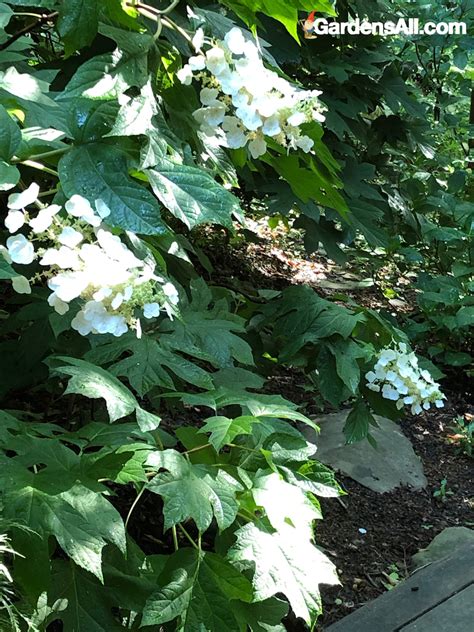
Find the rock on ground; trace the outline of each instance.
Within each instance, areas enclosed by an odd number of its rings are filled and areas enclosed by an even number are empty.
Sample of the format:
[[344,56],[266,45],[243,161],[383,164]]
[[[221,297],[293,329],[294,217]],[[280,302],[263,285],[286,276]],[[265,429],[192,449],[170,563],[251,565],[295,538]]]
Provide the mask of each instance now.
[[428,564],[439,560],[447,556],[453,555],[458,549],[471,543],[474,545],[474,530],[464,527],[451,527],[445,529],[433,539],[433,541],[424,549],[422,549],[412,557],[412,563],[415,568],[419,568]]
[[343,430],[349,411],[342,411],[337,413],[321,416],[315,420],[321,428],[321,434],[317,434],[311,429],[306,427],[302,430],[308,440],[317,445],[316,459],[329,466],[347,475],[366,487],[380,493],[389,492],[403,484],[415,490],[419,490],[428,486],[421,461],[415,453],[409,440],[401,431],[397,424],[383,417],[376,417],[379,428],[371,428],[371,433],[377,443],[377,450],[366,440],[346,446]]

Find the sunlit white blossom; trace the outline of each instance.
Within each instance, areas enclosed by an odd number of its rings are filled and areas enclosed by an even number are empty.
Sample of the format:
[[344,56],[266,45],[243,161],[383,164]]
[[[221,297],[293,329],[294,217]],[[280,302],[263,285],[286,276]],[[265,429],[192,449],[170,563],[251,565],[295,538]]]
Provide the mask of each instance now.
[[179,301],[179,295],[177,290],[175,286],[171,283],[168,283],[164,284],[162,289],[164,294],[169,300],[173,305],[177,305]]
[[258,45],[238,27],[233,27],[225,36],[223,41],[218,41],[204,52],[189,59],[187,64],[178,72],[178,79],[187,86],[196,78],[201,84],[200,98],[202,107],[194,112],[194,117],[200,125],[201,131],[213,144],[235,149],[248,146],[250,154],[255,160],[267,152],[266,135],[289,151],[299,149],[307,153],[314,149],[314,140],[304,132],[304,125],[317,121],[324,122],[323,107],[318,99],[321,91],[300,89],[276,72],[265,66]]
[[[102,222],[111,213],[108,205],[100,198],[92,203],[80,195],[76,195],[66,202],[64,210],[60,205],[52,205],[38,211],[10,209],[7,223],[12,230],[25,227],[29,234],[16,234],[7,239],[6,246],[0,245],[0,251],[5,260],[14,264],[31,264],[38,256],[39,270],[30,280],[20,274],[12,279],[13,289],[20,294],[31,293],[31,283],[44,279],[51,292],[47,300],[50,306],[61,316],[73,309],[72,327],[82,335],[101,334],[124,335],[131,327],[141,336],[140,318],[158,318],[163,312],[173,319],[179,299],[178,292],[173,284],[155,273],[155,264],[152,258],[140,259],[125,242]],[[29,201],[24,197],[12,199],[13,204],[24,204]],[[29,188],[29,200],[40,192]],[[37,252],[33,244],[33,240],[38,243]],[[134,242],[133,236],[129,234],[130,239]]]
[[77,194],[71,197],[71,199],[66,202],[65,207],[67,211],[71,216],[79,218],[89,224],[96,227],[100,225],[101,219],[95,212],[87,199]]
[[[202,70],[204,70],[206,66],[206,60],[204,56],[202,55],[196,55],[198,56],[193,56],[189,58],[188,62],[188,66],[192,72],[196,72]],[[181,80],[179,76],[178,78]],[[191,79],[192,81],[192,76]]]
[[67,313],[70,309],[68,303],[61,300],[56,294],[57,293],[52,292],[48,298],[48,303],[58,314],[63,315]]
[[410,406],[412,414],[418,415],[425,410],[429,410],[433,404],[438,408],[444,407],[444,396],[441,392],[439,386],[428,371],[420,369],[415,353],[409,351],[405,343],[399,343],[398,346],[385,348],[379,354],[373,370],[366,373],[367,388],[372,391],[380,393],[383,397],[396,403],[396,407],[400,410],[405,406]]
[[187,64],[181,68],[176,74],[177,77],[180,82],[184,85],[191,85],[193,78],[193,72],[191,66]]
[[255,137],[249,144],[249,150],[253,158],[256,159],[260,157],[266,153],[267,149],[267,145],[263,137]]
[[233,54],[240,55],[244,53],[245,49],[246,41],[241,30],[236,27],[230,30],[226,35],[224,40],[227,45],[229,49]]
[[200,27],[196,32],[192,40],[192,43],[196,51],[198,52],[201,50],[204,43],[205,36],[204,35],[204,30]]
[[149,319],[157,317],[160,315],[160,308],[159,304],[155,302],[156,303],[149,303],[144,305],[144,311],[143,309],[144,317],[148,319]]
[[61,232],[58,237],[58,241],[65,246],[73,248],[78,245],[83,241],[84,237],[80,232],[71,227],[67,226]]

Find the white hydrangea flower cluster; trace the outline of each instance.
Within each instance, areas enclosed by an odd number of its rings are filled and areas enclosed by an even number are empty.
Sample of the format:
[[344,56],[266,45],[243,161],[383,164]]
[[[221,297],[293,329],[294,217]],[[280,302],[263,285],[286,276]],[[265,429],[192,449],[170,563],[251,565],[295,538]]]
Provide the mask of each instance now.
[[218,41],[207,51],[203,52],[204,35],[200,28],[193,40],[197,54],[189,59],[187,64],[177,73],[178,78],[184,85],[190,85],[194,78],[201,83],[200,99],[202,107],[194,112],[195,119],[199,122],[202,132],[217,141],[220,145],[235,149],[248,146],[251,156],[256,159],[267,152],[267,136],[288,150],[300,148],[307,153],[312,150],[314,142],[310,137],[302,133],[301,126],[314,120],[322,122],[326,119],[322,113],[324,108],[318,98],[322,92],[302,90],[265,66],[258,47],[254,41],[247,39],[239,28],[235,27],[228,32],[223,41]]
[[438,408],[443,408],[445,396],[441,393],[439,384],[435,382],[429,372],[418,367],[418,360],[414,352],[409,352],[406,344],[400,342],[395,348],[387,347],[380,352],[373,371],[366,373],[367,388],[375,392],[380,392],[384,398],[396,402],[397,409],[401,410],[405,406],[411,406],[411,412],[415,415],[419,414],[424,410],[430,410],[432,403]]
[[[45,280],[51,292],[47,302],[62,316],[69,311],[71,302],[79,298],[81,307],[72,320],[71,326],[82,335],[107,333],[119,337],[132,328],[141,336],[140,316],[149,319],[157,317],[163,308],[171,318],[179,299],[175,286],[156,275],[153,261],[139,259],[103,221],[111,212],[103,200],[97,200],[94,209],[87,199],[75,194],[63,207],[53,204],[46,207],[38,203],[39,186],[33,183],[26,191],[9,195],[5,226],[11,234],[0,251],[9,263],[27,265],[37,262],[45,269],[29,279],[22,275],[12,279],[13,288],[19,293],[31,293],[30,282]],[[36,212],[26,208],[35,204],[40,207]]]

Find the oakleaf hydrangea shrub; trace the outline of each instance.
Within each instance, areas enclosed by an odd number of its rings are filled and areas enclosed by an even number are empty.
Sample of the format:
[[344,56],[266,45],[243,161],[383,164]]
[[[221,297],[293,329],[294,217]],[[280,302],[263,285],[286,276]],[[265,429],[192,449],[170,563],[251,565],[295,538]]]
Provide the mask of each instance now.
[[381,394],[383,398],[396,402],[397,409],[401,410],[406,406],[410,406],[412,414],[417,415],[424,410],[429,410],[433,404],[438,408],[443,408],[445,396],[441,393],[439,384],[435,382],[429,372],[420,368],[416,354],[409,351],[406,343],[399,343],[398,345],[381,350],[373,370],[366,373],[367,386],[370,390]]
[[193,113],[205,135],[216,140],[217,144],[233,149],[247,147],[254,160],[267,152],[266,136],[288,150],[301,149],[307,153],[313,148],[314,141],[302,131],[302,125],[315,121],[323,122],[325,118],[323,114],[324,107],[318,98],[322,92],[315,90],[303,90],[265,66],[258,45],[250,39],[245,37],[241,29],[234,27],[223,38],[206,47],[202,28],[193,39],[197,54],[189,58],[188,63],[176,74],[185,85],[190,85],[194,79],[201,84],[200,99],[202,107]]
[[[290,211],[316,227],[305,229],[309,242],[322,239],[331,258],[337,244],[332,228],[350,223],[356,236],[381,223],[382,199],[370,189],[371,170],[352,168],[370,135],[350,147],[344,143],[387,105],[350,96],[352,80],[331,91],[331,78],[347,72],[345,62],[332,74],[319,66],[331,53],[293,71],[301,80],[322,85],[330,111],[325,122],[322,93],[291,82],[249,31],[279,38],[277,58],[283,69],[289,43],[277,29],[263,31],[249,0],[196,10],[208,32],[191,30],[195,15],[180,2],[86,2],[39,1],[40,29],[18,3],[5,1],[0,21],[0,186],[4,225],[1,273],[9,285],[2,298],[0,388],[5,408],[12,408],[8,393],[24,394],[28,414],[0,412],[0,439],[2,515],[23,521],[23,535],[9,529],[17,556],[8,567],[15,586],[15,604],[35,620],[30,631],[100,629],[230,632],[281,631],[289,609],[313,630],[322,609],[319,585],[337,583],[335,566],[318,547],[319,496],[336,497],[342,493],[331,471],[314,459],[315,448],[295,422],[318,428],[284,397],[262,393],[268,372],[261,359],[302,364],[305,345],[315,394],[335,405],[354,405],[349,437],[364,440],[377,405],[390,409],[443,404],[438,386],[411,361],[397,363],[392,355],[411,356],[406,348],[389,346],[374,361],[373,352],[400,338],[388,320],[370,310],[323,299],[311,287],[294,285],[277,316],[266,311],[287,292],[246,294],[217,285],[205,253],[197,251],[194,227],[219,225],[230,228],[241,200],[266,199],[269,189],[277,192],[278,212]],[[281,21],[296,37],[299,4],[288,0],[279,12],[271,2],[259,3],[259,12]],[[373,203],[351,204],[350,188],[368,192]],[[376,360],[371,387],[369,407],[364,374]],[[343,161],[353,184],[340,193]],[[26,573],[32,559],[40,560],[45,573]],[[372,72],[393,70],[385,63],[365,64]],[[326,146],[337,138],[336,160]],[[198,258],[210,279],[193,267]],[[239,199],[225,188],[240,185]],[[142,520],[151,506],[155,519]],[[370,96],[382,82],[372,81]],[[20,28],[33,24],[31,35]]]
[[59,315],[65,315],[71,308],[72,301],[79,299],[80,307],[70,325],[83,336],[90,334],[111,334],[119,338],[131,328],[141,335],[141,318],[150,319],[158,317],[162,309],[172,318],[179,299],[175,285],[155,274],[156,263],[153,258],[139,259],[103,220],[110,214],[110,210],[102,200],[96,200],[94,209],[89,201],[79,195],[72,196],[63,207],[56,204],[45,206],[38,201],[39,186],[34,182],[23,192],[10,194],[5,225],[11,234],[2,250],[3,255],[9,263],[20,265],[38,264],[41,269],[30,278],[20,275],[12,279],[13,288],[17,293],[31,294],[31,283],[46,282],[51,292],[47,301]]

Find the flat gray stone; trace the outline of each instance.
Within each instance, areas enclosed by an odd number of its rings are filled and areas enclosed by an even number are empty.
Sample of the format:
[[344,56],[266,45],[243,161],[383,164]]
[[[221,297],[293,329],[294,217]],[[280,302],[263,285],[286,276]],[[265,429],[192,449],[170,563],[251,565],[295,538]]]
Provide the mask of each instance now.
[[343,430],[349,411],[342,411],[338,413],[318,417],[317,422],[322,432],[318,435],[310,428],[301,428],[306,438],[317,446],[316,458],[323,463],[342,472],[366,487],[380,493],[388,492],[402,485],[409,486],[416,491],[427,487],[427,482],[420,459],[415,453],[409,440],[401,431],[398,425],[386,418],[376,417],[379,428],[371,427],[371,433],[377,443],[377,450],[366,440],[350,445],[346,445]]
[[458,549],[471,543],[474,545],[474,530],[464,527],[449,527],[444,530],[434,538],[432,542],[426,548],[421,550],[412,557],[412,563],[415,568],[419,568],[454,554]]

